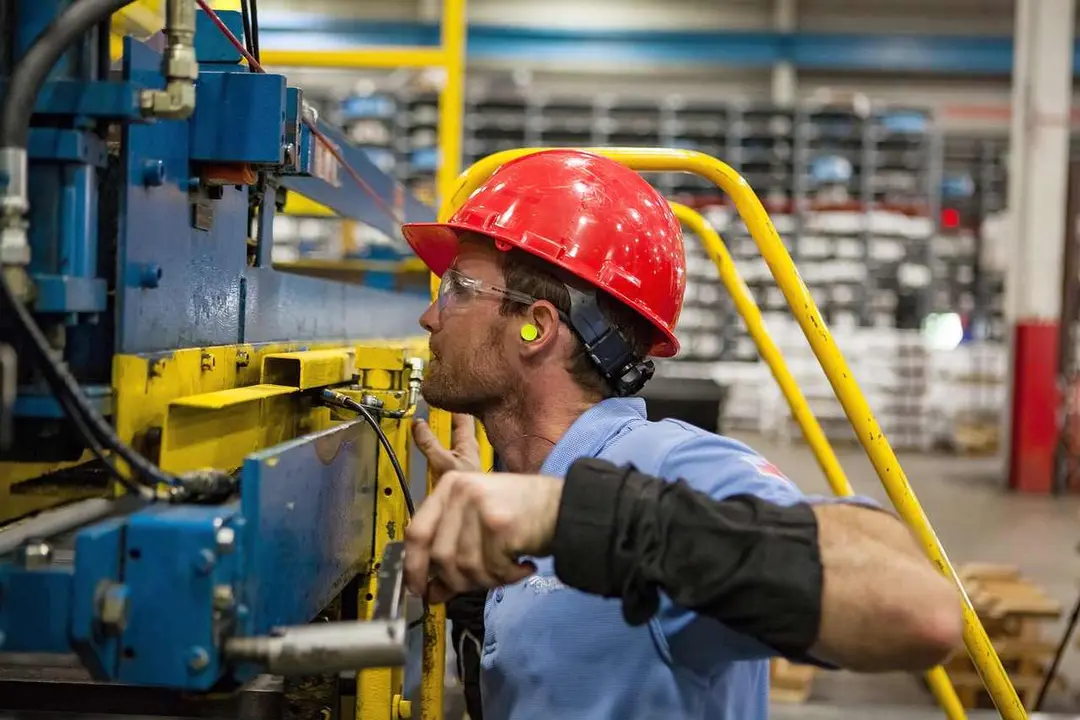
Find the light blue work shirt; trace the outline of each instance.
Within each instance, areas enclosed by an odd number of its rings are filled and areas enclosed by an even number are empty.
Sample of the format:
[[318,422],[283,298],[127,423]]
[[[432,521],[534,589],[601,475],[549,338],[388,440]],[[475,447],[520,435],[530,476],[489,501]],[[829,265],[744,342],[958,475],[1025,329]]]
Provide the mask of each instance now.
[[[677,607],[664,596],[659,613],[646,625],[632,627],[622,618],[621,601],[585,594],[562,584],[555,576],[552,558],[536,559],[537,573],[519,583],[489,592],[486,602],[481,684],[485,720],[635,720],[639,719],[764,720],[767,716],[770,648],[717,622]],[[562,477],[578,457],[598,457],[619,465],[631,463],[643,473],[671,480],[683,479],[695,489],[718,499],[738,494],[749,494],[788,506],[807,499],[777,469],[745,445],[676,420],[647,422],[645,402],[639,398],[607,399],[585,412],[559,441],[543,465],[541,473]]]

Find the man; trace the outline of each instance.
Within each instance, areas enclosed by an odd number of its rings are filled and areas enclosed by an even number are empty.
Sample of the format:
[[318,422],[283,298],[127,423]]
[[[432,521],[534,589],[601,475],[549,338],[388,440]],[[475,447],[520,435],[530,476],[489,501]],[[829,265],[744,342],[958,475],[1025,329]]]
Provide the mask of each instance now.
[[[627,623],[617,600],[571,590],[556,578],[552,558],[535,557],[493,577],[476,559],[501,553],[476,526],[506,530],[525,519],[522,507],[497,501],[515,479],[515,492],[544,497],[536,516],[558,512],[561,499],[523,478],[491,478],[490,491],[454,471],[477,469],[468,426],[459,416],[452,449],[439,448],[424,424],[417,424],[417,441],[437,471],[450,471],[448,488],[433,494],[408,530],[407,575],[435,603],[467,587],[495,587],[486,600],[481,658],[484,716],[491,718],[631,718],[676,717],[754,720],[767,714],[768,657],[781,653],[797,659],[869,669],[925,667],[942,658],[960,639],[960,602],[953,588],[926,562],[899,521],[875,508],[817,500],[813,506],[776,469],[744,445],[675,421],[649,423],[636,393],[653,374],[647,356],[673,356],[679,348],[674,333],[685,286],[685,263],[680,226],[662,197],[636,173],[611,160],[579,151],[553,149],[506,163],[444,224],[405,225],[402,231],[418,256],[443,279],[438,298],[420,320],[430,334],[431,360],[422,390],[430,405],[481,419],[505,471],[523,475],[560,479],[579,458],[597,458],[670,481],[679,480],[716,501],[743,499],[770,516],[795,507],[784,519],[799,542],[778,544],[791,558],[762,553],[741,589],[738,605],[754,622],[724,622],[689,611],[665,596]],[[509,547],[510,555],[551,550],[540,542]],[[792,578],[787,564],[801,551],[802,576]],[[460,512],[474,503],[483,512]],[[748,553],[766,547],[749,542]]]

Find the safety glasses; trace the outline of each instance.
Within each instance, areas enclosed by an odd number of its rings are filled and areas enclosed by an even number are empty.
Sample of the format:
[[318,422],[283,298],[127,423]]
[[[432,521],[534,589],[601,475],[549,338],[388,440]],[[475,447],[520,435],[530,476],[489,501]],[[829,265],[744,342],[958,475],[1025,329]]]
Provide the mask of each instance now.
[[523,293],[499,287],[465,275],[453,268],[449,268],[442,276],[436,301],[437,307],[440,312],[462,305],[476,297],[485,295],[509,300],[526,305],[530,305],[536,302],[536,298]]

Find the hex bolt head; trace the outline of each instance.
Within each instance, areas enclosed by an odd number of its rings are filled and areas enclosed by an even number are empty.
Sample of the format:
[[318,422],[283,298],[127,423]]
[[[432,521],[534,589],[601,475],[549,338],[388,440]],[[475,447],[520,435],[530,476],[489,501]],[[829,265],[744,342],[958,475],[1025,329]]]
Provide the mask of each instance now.
[[210,573],[216,565],[216,557],[215,553],[207,549],[203,549],[197,553],[193,559],[193,566],[196,572],[201,575],[206,575]]
[[234,551],[236,540],[236,532],[232,527],[224,526],[217,530],[215,537],[216,542],[219,553],[225,554]]
[[106,582],[99,586],[98,595],[98,618],[106,629],[121,632],[125,631],[129,604],[129,596],[128,589],[125,585],[118,583]]
[[163,161],[159,159],[146,160],[143,164],[143,184],[149,187],[156,187],[164,184],[165,174],[165,167]]
[[50,544],[43,540],[30,540],[21,547],[16,554],[17,559],[24,568],[30,569],[43,567],[49,565],[52,560],[52,548]]
[[235,603],[235,595],[231,586],[227,585],[216,585],[213,590],[213,601],[215,609],[222,611],[226,611],[233,608]]
[[206,649],[200,646],[194,646],[188,651],[187,666],[192,672],[197,673],[206,669],[210,663],[210,656]]

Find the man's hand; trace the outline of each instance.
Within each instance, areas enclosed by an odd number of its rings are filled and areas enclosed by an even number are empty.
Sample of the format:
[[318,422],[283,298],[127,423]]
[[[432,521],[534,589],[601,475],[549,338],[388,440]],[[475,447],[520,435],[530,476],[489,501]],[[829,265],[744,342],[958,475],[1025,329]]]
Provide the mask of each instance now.
[[562,479],[538,475],[496,474],[451,471],[444,475],[433,493],[423,502],[405,531],[405,580],[409,589],[436,604],[468,590],[495,587],[521,581],[536,571],[532,563],[518,561],[521,555],[547,555],[555,530],[563,485]]
[[422,420],[417,420],[412,427],[414,441],[426,458],[431,470],[437,478],[451,471],[480,471],[479,446],[476,437],[476,426],[472,416],[463,414],[452,414],[451,448],[447,449],[442,446],[428,424]]

